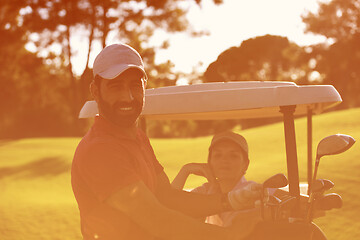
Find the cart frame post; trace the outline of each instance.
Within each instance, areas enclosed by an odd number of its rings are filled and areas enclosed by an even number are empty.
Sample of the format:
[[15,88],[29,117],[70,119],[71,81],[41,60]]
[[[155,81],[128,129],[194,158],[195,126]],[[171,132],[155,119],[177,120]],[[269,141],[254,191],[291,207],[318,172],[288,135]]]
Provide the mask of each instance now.
[[307,194],[309,195],[311,186],[312,178],[312,166],[313,162],[312,157],[312,114],[313,116],[312,109],[310,108],[308,108],[307,117],[307,174],[308,190]]
[[298,207],[294,207],[298,211],[294,211],[292,214],[294,218],[298,215],[300,207],[300,194],[299,181],[298,162],[297,155],[296,140],[295,131],[294,118],[294,114],[296,106],[294,104],[289,106],[281,106],[279,111],[283,114],[284,126],[285,140],[286,150],[287,166],[289,185],[289,191],[290,195],[296,197],[298,201],[297,202]]

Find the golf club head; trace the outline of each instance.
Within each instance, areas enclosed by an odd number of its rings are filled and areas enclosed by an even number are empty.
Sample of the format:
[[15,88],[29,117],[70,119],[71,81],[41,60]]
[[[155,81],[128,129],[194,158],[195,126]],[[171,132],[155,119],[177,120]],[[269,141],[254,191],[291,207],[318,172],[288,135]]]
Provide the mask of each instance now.
[[343,203],[342,199],[340,195],[335,193],[329,193],[320,198],[316,199],[314,205],[315,203],[315,209],[320,210],[330,210],[334,208],[341,208]]
[[348,135],[342,134],[337,134],[326,137],[319,142],[317,149],[317,155],[316,159],[320,159],[322,156],[339,154],[347,150],[352,147],[352,146],[355,142],[354,138]]
[[314,183],[312,184],[311,189],[311,193],[319,193],[323,191],[324,191],[324,182],[320,179],[316,179]]
[[266,206],[270,208],[271,215],[271,219],[274,221],[276,220],[276,216],[281,200],[277,197],[273,195],[269,195],[268,202],[267,200]]
[[277,197],[273,195],[270,195],[268,199],[268,200],[267,204],[276,205],[280,204],[281,200]]
[[334,187],[334,183],[330,180],[326,179],[318,179],[321,180],[323,183],[324,187],[324,191],[326,191],[332,189]]
[[288,217],[290,213],[296,205],[297,201],[296,197],[291,197],[281,201],[281,202],[278,209],[278,213],[276,214],[277,218],[284,219]]
[[281,201],[280,206],[281,209],[284,210],[289,210],[293,208],[295,206],[296,202],[296,197],[289,197],[291,198],[287,198],[286,200]]
[[274,175],[265,181],[264,180],[263,187],[266,188],[279,188],[287,186],[288,182],[288,181],[287,177],[283,174],[281,173],[277,173],[279,174]]

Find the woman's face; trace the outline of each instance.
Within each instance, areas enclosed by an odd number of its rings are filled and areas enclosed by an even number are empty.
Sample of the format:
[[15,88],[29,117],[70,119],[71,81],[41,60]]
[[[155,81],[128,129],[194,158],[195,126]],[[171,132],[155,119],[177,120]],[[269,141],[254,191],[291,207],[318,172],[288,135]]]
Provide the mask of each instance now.
[[234,142],[230,140],[224,140],[217,143],[213,146],[210,154],[209,163],[212,170],[216,178],[220,180],[237,180],[244,175],[247,167],[247,159],[242,149],[239,145]]

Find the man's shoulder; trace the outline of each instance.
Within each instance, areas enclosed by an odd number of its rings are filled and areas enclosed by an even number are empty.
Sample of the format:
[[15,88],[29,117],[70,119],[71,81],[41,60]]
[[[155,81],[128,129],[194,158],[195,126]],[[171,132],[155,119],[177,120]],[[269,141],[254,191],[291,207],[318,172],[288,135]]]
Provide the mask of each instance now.
[[78,146],[78,148],[95,148],[104,145],[109,145],[111,146],[113,142],[113,139],[111,139],[111,136],[101,135],[97,134],[95,135],[90,132],[84,136],[80,142]]
[[115,140],[117,139],[110,137],[112,136],[104,136],[98,135],[94,136],[90,136],[87,134],[80,142],[77,147],[75,154],[74,159],[78,158],[82,158],[86,157],[87,158],[91,156],[96,156],[104,154],[104,153],[109,154],[112,152],[125,151],[127,147],[119,145]]
[[136,131],[137,136],[142,142],[146,142],[150,143],[148,136],[146,134],[142,129],[138,127],[136,130],[137,132]]

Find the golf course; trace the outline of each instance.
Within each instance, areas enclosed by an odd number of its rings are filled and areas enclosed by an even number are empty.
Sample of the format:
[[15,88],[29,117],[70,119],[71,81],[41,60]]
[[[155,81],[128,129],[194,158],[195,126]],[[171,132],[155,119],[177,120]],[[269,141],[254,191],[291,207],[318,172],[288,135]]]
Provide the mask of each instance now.
[[[0,240],[81,240],[79,213],[76,202],[71,189],[70,176],[72,158],[77,145],[81,138],[28,138],[13,140],[0,140]],[[316,224],[323,230],[329,239],[340,240],[357,239],[360,235],[360,194],[359,190],[360,180],[360,143],[358,142],[347,151],[338,155],[322,157],[318,172],[318,178],[330,179],[336,184],[329,192],[335,192],[341,195],[343,200],[343,207],[339,209],[334,209],[327,212],[326,216],[315,220]],[[247,140],[249,145],[250,165],[246,175],[247,179],[260,182],[277,173],[287,173],[283,123],[276,123],[270,125],[249,129],[243,131],[235,129],[234,131],[241,133]],[[191,162],[206,162],[208,148],[212,136],[205,137],[174,139],[150,139],[157,157],[171,181],[183,164]],[[326,113],[314,116],[313,121],[313,155],[315,159],[316,145],[321,139],[327,136],[338,133],[347,134],[360,141],[360,108]],[[302,183],[306,181],[307,173],[306,118],[298,118],[295,123],[300,179]],[[191,176],[185,188],[192,188],[204,183],[204,179],[199,177]]]

